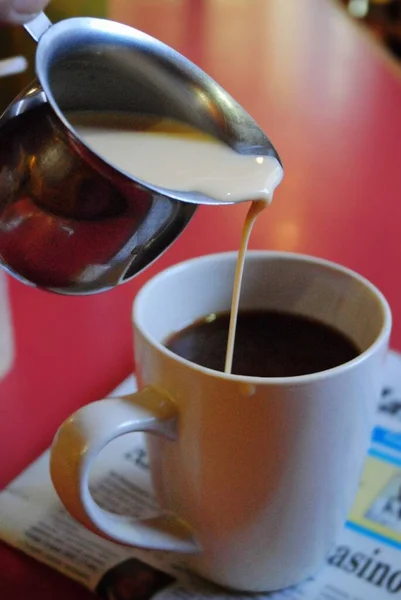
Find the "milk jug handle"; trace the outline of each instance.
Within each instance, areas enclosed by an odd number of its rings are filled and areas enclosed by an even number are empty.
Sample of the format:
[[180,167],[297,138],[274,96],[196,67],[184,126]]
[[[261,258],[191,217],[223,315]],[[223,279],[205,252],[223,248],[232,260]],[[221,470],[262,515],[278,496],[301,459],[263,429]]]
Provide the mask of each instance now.
[[50,28],[52,24],[48,17],[41,11],[35,18],[24,25],[24,27],[34,40],[34,41],[38,42],[41,37],[46,30]]

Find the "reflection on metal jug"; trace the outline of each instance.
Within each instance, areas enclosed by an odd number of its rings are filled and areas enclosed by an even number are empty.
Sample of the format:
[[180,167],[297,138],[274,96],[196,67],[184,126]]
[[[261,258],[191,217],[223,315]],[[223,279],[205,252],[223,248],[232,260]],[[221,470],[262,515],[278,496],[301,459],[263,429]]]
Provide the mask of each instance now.
[[113,167],[92,151],[82,142],[65,116],[67,111],[105,111],[154,115],[178,119],[216,137],[240,153],[278,156],[273,146],[248,113],[208,76],[181,55],[152,37],[127,26],[102,19],[86,18],[67,19],[53,26],[43,14],[25,27],[39,42],[36,55],[37,80],[20,94],[4,113],[0,122],[0,260],[10,272],[26,283],[63,294],[86,294],[106,290],[133,277],[162,253],[181,233],[193,215],[198,204],[215,204],[219,202],[198,193],[174,191],[143,184]]

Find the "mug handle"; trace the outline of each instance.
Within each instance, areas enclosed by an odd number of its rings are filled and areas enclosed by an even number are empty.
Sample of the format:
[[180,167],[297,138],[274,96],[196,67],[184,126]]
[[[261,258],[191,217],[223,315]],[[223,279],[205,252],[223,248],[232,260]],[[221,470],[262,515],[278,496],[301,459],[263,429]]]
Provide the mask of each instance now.
[[176,440],[177,420],[178,414],[173,401],[164,393],[153,387],[147,387],[139,392],[118,398],[107,398],[82,407],[67,419],[60,427],[53,442],[50,457],[50,473],[55,488],[64,506],[73,517],[89,529],[102,536],[113,541],[146,549],[192,553],[200,551],[200,547],[190,526],[172,513],[165,513],[155,518],[140,520],[106,511],[95,502],[89,490],[89,475],[95,459],[101,450],[114,439],[131,432],[144,432],[154,434],[172,440]]

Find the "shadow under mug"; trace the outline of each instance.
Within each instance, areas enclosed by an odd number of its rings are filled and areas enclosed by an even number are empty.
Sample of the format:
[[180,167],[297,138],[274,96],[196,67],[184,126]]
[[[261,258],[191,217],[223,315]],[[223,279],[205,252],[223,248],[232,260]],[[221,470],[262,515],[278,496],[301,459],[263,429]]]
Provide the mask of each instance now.
[[[226,311],[230,309],[236,253],[205,256],[176,265],[155,276],[141,289],[134,303],[133,314],[136,369],[139,391],[127,397],[101,400],[79,409],[59,428],[51,452],[51,476],[56,489],[67,510],[86,527],[111,540],[138,547],[188,553],[188,565],[206,578],[233,589],[249,591],[276,590],[296,583],[315,573],[334,544],[353,501],[369,441],[374,410],[380,391],[383,369],[391,327],[391,312],[383,295],[363,277],[339,265],[303,255],[262,251],[247,254],[241,298],[242,309],[274,309],[312,317],[345,333],[362,350],[356,358],[337,367],[310,375],[282,378],[262,378],[231,375],[201,367],[173,354],[162,345],[168,336],[209,313]],[[92,463],[102,448],[114,438],[135,431],[146,431],[152,479],[162,510],[158,518],[139,521],[110,513],[97,506],[90,493],[88,482]]]

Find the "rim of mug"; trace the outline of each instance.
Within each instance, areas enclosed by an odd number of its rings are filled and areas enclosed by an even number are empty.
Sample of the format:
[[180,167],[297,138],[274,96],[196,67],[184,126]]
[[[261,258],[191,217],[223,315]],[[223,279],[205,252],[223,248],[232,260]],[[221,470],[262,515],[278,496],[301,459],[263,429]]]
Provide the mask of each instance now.
[[233,251],[205,254],[185,260],[170,266],[156,274],[144,284],[135,297],[132,308],[132,317],[133,325],[147,341],[151,345],[160,352],[177,362],[190,369],[208,376],[231,382],[258,385],[280,385],[307,384],[342,373],[365,361],[391,334],[392,316],[390,305],[382,292],[366,278],[355,271],[336,262],[306,254],[285,251],[263,250],[248,250],[247,255],[261,260],[269,258],[296,260],[322,266],[330,270],[336,271],[357,280],[375,295],[379,301],[383,317],[383,324],[373,343],[352,360],[329,369],[308,374],[283,377],[261,377],[233,374],[208,368],[188,360],[176,354],[170,350],[150,334],[142,324],[139,314],[140,306],[147,294],[152,293],[152,287],[158,284],[173,273],[184,271],[193,263],[197,263],[214,261],[236,259],[239,252]]

